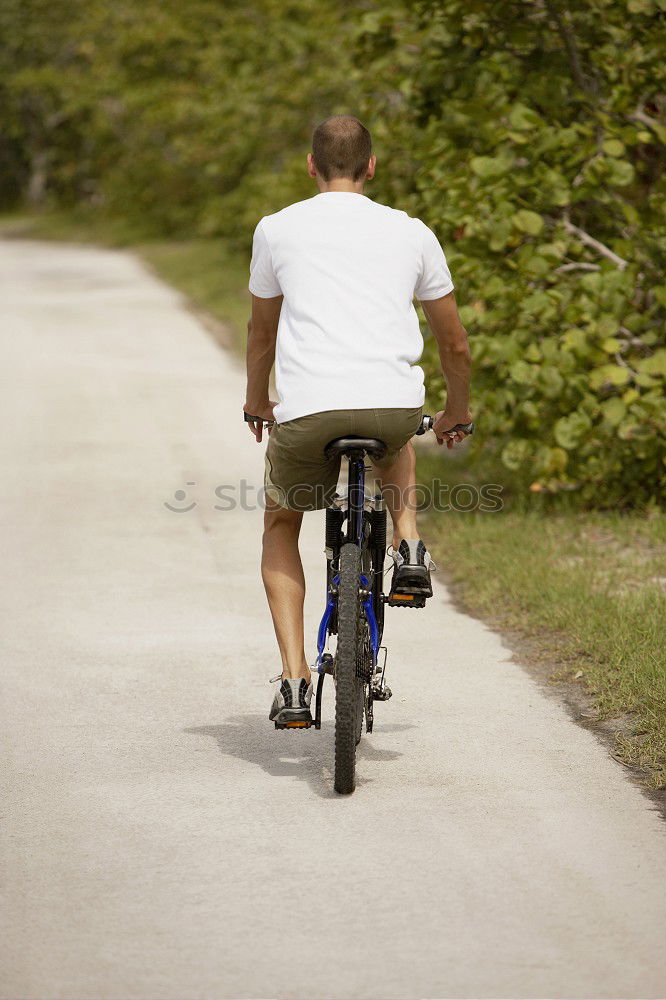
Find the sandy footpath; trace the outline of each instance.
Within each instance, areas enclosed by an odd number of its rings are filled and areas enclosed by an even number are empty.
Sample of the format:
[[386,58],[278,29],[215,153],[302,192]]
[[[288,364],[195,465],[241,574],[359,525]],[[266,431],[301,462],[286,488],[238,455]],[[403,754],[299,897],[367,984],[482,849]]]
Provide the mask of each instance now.
[[[666,826],[606,750],[520,668],[496,633],[455,610],[442,587],[424,612],[389,611],[386,630],[393,701],[376,707],[375,733],[360,746],[358,792],[346,799],[331,793],[332,701],[329,689],[322,732],[277,733],[266,720],[278,660],[257,569],[262,515],[254,501],[264,458],[239,418],[244,383],[240,365],[212,341],[175,292],[148,274],[130,253],[28,241],[0,242],[2,321],[2,735],[3,761],[1,995],[6,998],[134,998],[160,1000],[235,998],[666,997]],[[322,516],[308,518],[302,543],[310,588],[306,607],[311,654],[323,599]]]

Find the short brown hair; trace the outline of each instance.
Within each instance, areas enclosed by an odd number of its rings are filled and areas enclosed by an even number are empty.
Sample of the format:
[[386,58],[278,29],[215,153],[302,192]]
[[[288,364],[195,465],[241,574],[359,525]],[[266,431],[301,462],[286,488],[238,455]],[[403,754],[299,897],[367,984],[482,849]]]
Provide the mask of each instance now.
[[352,116],[337,115],[330,117],[318,125],[313,133],[312,152],[316,168],[326,182],[334,178],[350,178],[357,182],[365,175],[372,150],[371,137],[369,132],[359,120]]

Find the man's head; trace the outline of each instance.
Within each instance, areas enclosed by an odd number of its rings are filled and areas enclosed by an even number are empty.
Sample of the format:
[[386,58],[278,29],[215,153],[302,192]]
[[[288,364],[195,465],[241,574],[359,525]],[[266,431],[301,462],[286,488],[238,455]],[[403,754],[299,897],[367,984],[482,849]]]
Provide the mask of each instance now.
[[316,127],[313,134],[312,153],[308,155],[308,169],[311,177],[317,178],[320,188],[347,186],[360,189],[366,179],[371,179],[374,174],[375,158],[372,154],[371,136],[363,124],[355,117],[338,115],[330,117]]

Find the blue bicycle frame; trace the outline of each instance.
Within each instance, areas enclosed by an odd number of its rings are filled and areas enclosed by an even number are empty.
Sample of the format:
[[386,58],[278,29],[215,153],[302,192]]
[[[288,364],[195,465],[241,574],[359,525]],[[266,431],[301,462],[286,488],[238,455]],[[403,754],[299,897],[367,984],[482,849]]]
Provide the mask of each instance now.
[[[364,516],[365,504],[365,458],[362,452],[349,455],[347,526],[346,541],[353,541],[359,548],[363,550],[365,520]],[[376,666],[380,640],[379,627],[376,616],[371,583],[365,575],[360,576],[360,585],[367,594],[362,604],[362,609],[368,624],[370,643],[372,651],[373,669]],[[321,673],[322,659],[329,632],[329,625],[336,607],[338,578],[336,575],[330,582],[327,594],[326,606],[318,629],[316,671]]]

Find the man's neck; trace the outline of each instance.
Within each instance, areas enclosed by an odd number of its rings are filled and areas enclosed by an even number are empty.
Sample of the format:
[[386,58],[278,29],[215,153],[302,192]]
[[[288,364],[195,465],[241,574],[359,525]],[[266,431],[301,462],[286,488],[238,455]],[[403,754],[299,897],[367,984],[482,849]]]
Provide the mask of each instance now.
[[345,192],[350,193],[363,194],[364,182],[362,181],[356,182],[349,178],[334,178],[329,181],[324,181],[320,178],[318,178],[320,193],[337,192]]

